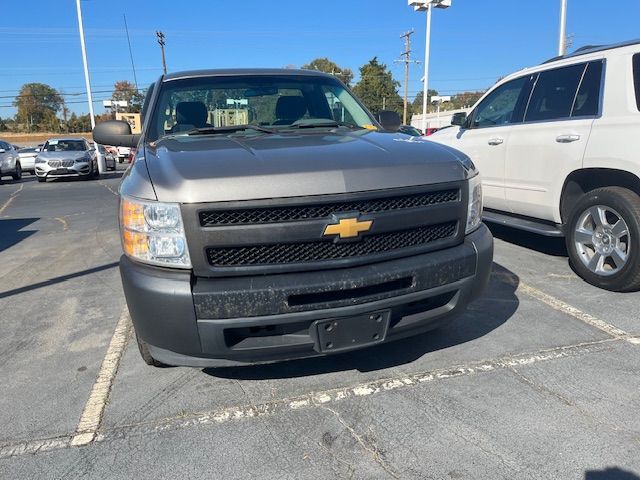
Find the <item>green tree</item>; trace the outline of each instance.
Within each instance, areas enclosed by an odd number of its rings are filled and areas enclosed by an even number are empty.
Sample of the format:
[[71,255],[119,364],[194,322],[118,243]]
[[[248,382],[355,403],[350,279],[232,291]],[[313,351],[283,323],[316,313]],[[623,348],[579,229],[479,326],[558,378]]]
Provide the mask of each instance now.
[[34,127],[42,125],[50,125],[54,123],[56,118],[56,114],[60,109],[63,103],[63,99],[57,91],[48,85],[40,83],[29,83],[23,85],[15,99],[13,105],[17,108],[16,119],[19,122],[27,125],[30,132]]
[[[411,110],[413,114],[422,114],[423,108],[423,99],[424,95],[422,90],[416,96],[413,101]],[[431,104],[431,98],[438,95],[438,91],[433,89],[429,89],[427,98],[428,100],[428,106],[427,111],[430,112],[434,111],[433,107]]]
[[87,132],[91,131],[91,123],[89,114],[82,115],[78,116],[74,111],[71,115],[67,123],[67,128],[69,133],[80,133]]
[[377,57],[375,57],[360,68],[360,79],[353,89],[356,94],[372,113],[376,114],[382,110],[391,110],[396,111],[400,115],[403,110],[403,101],[398,92],[400,83],[395,80],[385,64],[378,62]]
[[321,58],[316,58],[309,63],[302,66],[301,69],[314,70],[329,73],[334,75],[347,85],[349,85],[353,79],[353,72],[348,68],[343,68],[339,66],[334,62],[325,57]]
[[128,81],[124,80],[115,82],[112,97],[113,100],[122,101],[126,101],[129,106],[119,111],[124,111],[130,113],[139,113],[144,99],[144,95],[136,89],[135,85]]
[[473,92],[465,92],[459,93],[453,96],[451,100],[451,109],[457,109],[470,107],[475,104],[484,93],[483,91],[477,91]]

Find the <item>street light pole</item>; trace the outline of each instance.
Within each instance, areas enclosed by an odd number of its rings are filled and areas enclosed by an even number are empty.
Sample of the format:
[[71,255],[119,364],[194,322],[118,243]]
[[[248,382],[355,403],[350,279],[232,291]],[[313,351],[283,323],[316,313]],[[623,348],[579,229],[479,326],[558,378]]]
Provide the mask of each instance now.
[[428,94],[429,68],[430,52],[431,21],[432,11],[432,6],[428,3],[426,14],[427,19],[426,28],[425,58],[423,84],[423,99],[422,122],[422,129],[424,135],[427,131],[427,116]]
[[[85,41],[81,5],[81,0],[76,0],[76,5],[78,21],[80,39],[83,62],[85,82],[86,86],[90,119],[92,130],[95,126],[95,120],[92,95],[90,81],[87,58]],[[104,158],[100,155],[98,155],[98,169],[99,173],[104,173],[106,169]],[[97,148],[94,141],[94,148]]]
[[429,71],[430,44],[431,30],[431,21],[432,9],[435,8],[445,9],[451,6],[452,0],[408,0],[409,6],[413,7],[415,11],[426,12],[426,33],[425,56],[424,74],[423,81],[423,102],[422,125],[423,132],[426,133],[427,125],[427,117],[428,93]]
[[558,55],[562,56],[566,54],[566,27],[567,5],[567,0],[561,0],[560,17],[559,37],[558,48]]

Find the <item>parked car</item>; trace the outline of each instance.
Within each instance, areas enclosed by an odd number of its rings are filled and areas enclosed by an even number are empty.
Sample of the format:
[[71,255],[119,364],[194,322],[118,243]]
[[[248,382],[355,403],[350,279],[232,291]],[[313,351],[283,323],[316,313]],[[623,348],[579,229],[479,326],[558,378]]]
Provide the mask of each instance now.
[[43,146],[42,150],[35,159],[35,169],[38,182],[44,182],[48,179],[68,177],[78,177],[86,179],[98,178],[99,175],[96,152],[84,138],[54,138],[47,141]]
[[116,171],[116,161],[114,155],[102,145],[98,145],[97,154],[98,160],[101,156],[104,157],[106,170]]
[[12,145],[7,142],[0,140],[0,180],[6,176],[10,176],[15,180],[20,180],[22,176],[22,171],[21,164],[17,149]]
[[422,136],[422,135],[421,131],[414,127],[410,125],[401,125],[398,130],[401,134],[402,133],[412,136]]
[[[199,366],[272,361],[345,352],[428,331],[460,311],[486,287],[492,263],[492,236],[481,222],[480,176],[466,154],[429,142],[409,142],[405,135],[387,131],[401,124],[393,111],[379,117],[387,123],[380,124],[336,77],[314,71],[284,70],[220,70],[177,73],[164,76],[150,87],[142,109],[151,113],[141,135],[132,135],[128,122],[108,121],[97,124],[92,135],[100,143],[139,148],[137,156],[120,185],[120,221],[124,255],[119,262],[123,286],[142,357],[146,363]],[[246,107],[246,124],[214,126],[208,123],[209,113],[239,96]],[[210,103],[183,99],[206,98]]]
[[18,150],[19,159],[23,173],[27,172],[34,176],[35,172],[35,160],[40,150],[36,147],[28,147],[26,148],[22,148]]
[[570,262],[575,271],[588,282],[605,289],[620,291],[640,289],[640,137],[637,133],[640,127],[640,40],[616,45],[585,48],[506,77],[484,95],[468,115],[456,114],[452,122],[457,126],[432,135],[431,140],[459,149],[472,157],[482,173],[485,205],[484,219],[538,234],[565,238]]
[[129,147],[118,146],[117,149],[117,153],[118,163],[122,163],[126,160],[128,160],[131,150],[131,148]]

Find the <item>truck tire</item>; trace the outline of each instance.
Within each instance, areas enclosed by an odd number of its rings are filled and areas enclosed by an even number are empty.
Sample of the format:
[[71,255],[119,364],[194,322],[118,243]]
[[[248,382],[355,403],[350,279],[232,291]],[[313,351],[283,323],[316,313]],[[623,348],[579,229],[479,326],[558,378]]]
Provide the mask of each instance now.
[[46,182],[46,177],[42,176],[43,177],[38,176],[36,177],[38,182],[42,183]]
[[149,351],[147,344],[141,339],[139,337],[136,332],[136,339],[139,351],[142,358],[146,364],[152,366],[160,368],[168,367],[168,365],[158,361],[152,357]]
[[628,189],[621,187],[606,187],[589,191],[579,199],[570,216],[567,226],[566,244],[572,268],[588,283],[607,290],[620,292],[640,290],[640,196]]

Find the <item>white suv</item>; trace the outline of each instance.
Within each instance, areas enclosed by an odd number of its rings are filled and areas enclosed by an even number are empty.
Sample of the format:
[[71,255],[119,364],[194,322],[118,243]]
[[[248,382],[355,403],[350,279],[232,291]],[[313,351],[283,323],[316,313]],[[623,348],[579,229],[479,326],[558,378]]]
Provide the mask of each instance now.
[[501,80],[480,99],[468,116],[456,115],[452,122],[458,128],[448,128],[435,133],[429,139],[457,148],[471,157],[483,176],[485,220],[499,223],[543,235],[565,237],[571,265],[580,276],[590,283],[616,292],[640,289],[640,40],[617,45],[583,48],[570,55],[555,58],[539,66],[522,70]]

